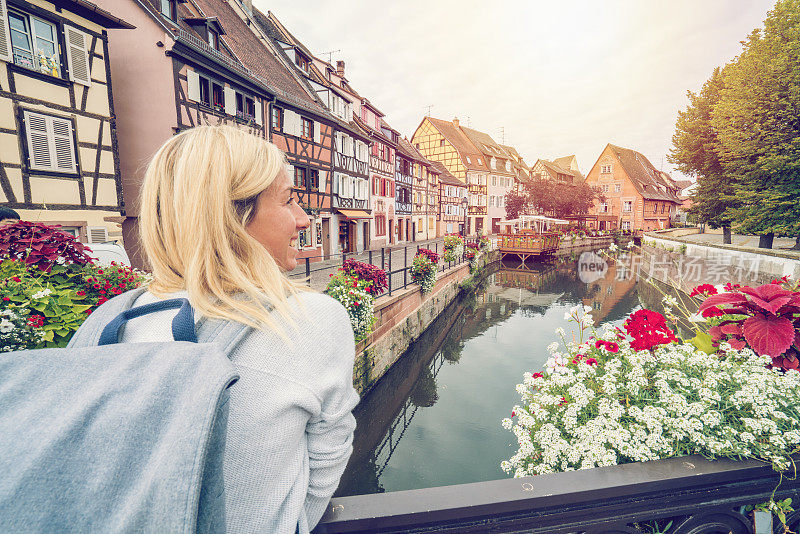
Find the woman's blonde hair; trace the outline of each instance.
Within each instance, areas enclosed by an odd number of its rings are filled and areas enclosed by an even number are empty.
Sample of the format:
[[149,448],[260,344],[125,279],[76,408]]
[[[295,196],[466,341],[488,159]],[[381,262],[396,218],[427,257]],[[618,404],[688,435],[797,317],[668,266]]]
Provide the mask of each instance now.
[[204,316],[232,320],[253,326],[277,329],[269,311],[273,308],[291,321],[288,297],[304,289],[300,284],[290,281],[264,247],[245,230],[254,214],[257,196],[268,189],[285,166],[285,156],[273,143],[229,126],[199,126],[185,131],[171,138],[156,152],[147,169],[142,188],[139,225],[143,247],[152,269],[153,279],[149,288],[156,296],[186,289],[192,306]]

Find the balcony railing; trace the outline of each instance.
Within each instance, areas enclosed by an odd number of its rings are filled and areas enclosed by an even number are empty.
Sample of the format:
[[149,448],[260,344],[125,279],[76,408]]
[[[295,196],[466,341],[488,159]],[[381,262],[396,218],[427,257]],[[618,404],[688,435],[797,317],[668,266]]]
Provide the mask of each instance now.
[[[742,507],[762,503],[773,497],[776,501],[789,497],[796,503],[800,484],[796,477],[781,479],[771,467],[759,461],[707,460],[699,455],[522,478],[348,497],[333,498],[322,521],[329,533],[352,532],[441,532],[456,533],[500,532],[554,534],[574,532],[632,534],[661,531],[652,528],[656,520],[670,534],[730,533],[735,534],[753,534],[753,522]],[[796,511],[787,516],[787,524],[792,531],[797,531],[800,513]],[[780,526],[774,532],[784,532]]]
[[409,202],[403,202],[395,201],[395,210],[397,213],[408,214],[412,214],[412,204]]
[[485,206],[469,206],[468,209],[468,213],[471,215],[485,215],[487,212],[487,207]]
[[487,191],[486,186],[484,185],[479,185],[472,184],[468,185],[468,192],[472,194],[481,194],[485,195]]

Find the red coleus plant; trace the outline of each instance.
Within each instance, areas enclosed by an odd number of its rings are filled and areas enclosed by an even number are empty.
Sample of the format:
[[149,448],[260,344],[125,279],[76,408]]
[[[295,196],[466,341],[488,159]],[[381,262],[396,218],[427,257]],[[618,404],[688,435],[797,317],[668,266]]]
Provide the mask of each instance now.
[[5,257],[24,261],[26,265],[38,267],[41,271],[50,272],[53,266],[58,263],[83,265],[92,263],[92,259],[87,253],[88,249],[72,235],[61,230],[59,225],[52,226],[40,223],[25,221],[19,221],[13,224],[0,227],[0,260]]
[[645,309],[637,311],[630,315],[623,325],[628,334],[632,337],[631,347],[635,350],[649,350],[657,346],[669,343],[678,340],[674,333],[666,324],[666,319],[660,313]]
[[786,369],[799,367],[798,352],[800,341],[797,330],[800,325],[800,293],[786,289],[777,284],[766,284],[754,288],[747,286],[740,287],[732,286],[724,293],[709,296],[700,306],[699,310],[703,316],[733,316],[710,328],[709,334],[714,342],[728,341],[734,348],[743,348],[747,343],[758,355],[767,355],[772,357],[774,366]]
[[433,264],[438,264],[439,258],[439,254],[429,249],[425,248],[420,248],[417,253],[417,255],[424,255],[428,257]]
[[373,296],[377,296],[384,292],[388,286],[387,272],[371,264],[361,262],[351,259],[344,260],[343,266],[340,270],[360,280],[371,282],[371,284],[364,289]]

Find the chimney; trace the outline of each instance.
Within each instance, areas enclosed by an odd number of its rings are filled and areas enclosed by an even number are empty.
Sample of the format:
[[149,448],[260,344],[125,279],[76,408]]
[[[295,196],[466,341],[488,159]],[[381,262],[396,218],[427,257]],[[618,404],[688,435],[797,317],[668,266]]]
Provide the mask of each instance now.
[[336,71],[338,76],[343,77],[344,77],[345,67],[345,62],[342,60],[337,60],[336,65]]
[[452,122],[453,122],[454,126],[458,128],[459,126],[459,119],[456,117],[455,117]]

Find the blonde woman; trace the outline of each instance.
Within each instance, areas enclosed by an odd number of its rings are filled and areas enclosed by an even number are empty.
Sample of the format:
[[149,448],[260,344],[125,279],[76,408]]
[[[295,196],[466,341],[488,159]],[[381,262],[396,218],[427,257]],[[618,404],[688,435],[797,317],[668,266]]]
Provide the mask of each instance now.
[[[136,306],[167,298],[187,297],[200,320],[233,321],[253,326],[229,355],[241,378],[230,388],[228,429],[223,458],[226,526],[229,532],[307,533],[318,523],[349,459],[355,422],[351,413],[359,398],[352,385],[354,338],[347,313],[339,303],[322,294],[311,292],[289,280],[284,273],[296,267],[298,233],[309,226],[309,218],[294,200],[283,153],[271,143],[231,127],[200,127],[186,131],[168,140],[155,154],[144,177],[139,218],[141,238],[154,277],[147,291],[134,302]],[[131,320],[120,338],[122,343],[171,340],[170,322],[176,311],[164,311]]]

